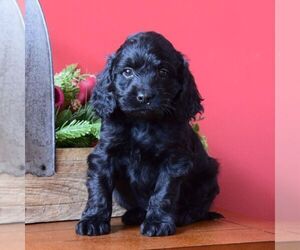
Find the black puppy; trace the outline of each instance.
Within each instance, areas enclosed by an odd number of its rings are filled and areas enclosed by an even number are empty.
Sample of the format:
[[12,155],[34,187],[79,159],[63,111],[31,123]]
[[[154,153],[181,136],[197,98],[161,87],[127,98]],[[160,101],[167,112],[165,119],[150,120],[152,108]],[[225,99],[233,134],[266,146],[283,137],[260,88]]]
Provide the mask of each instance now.
[[128,38],[122,46],[112,55],[108,59],[105,69],[97,78],[97,83],[92,96],[92,103],[96,112],[102,119],[101,138],[98,144],[88,158],[87,186],[89,195],[86,207],[76,228],[77,235],[98,235],[110,233],[110,221],[112,210],[112,195],[119,204],[127,210],[122,219],[123,223],[129,225],[141,224],[141,234],[149,236],[158,236],[175,234],[176,225],[184,225],[201,220],[221,217],[219,213],[209,212],[210,207],[219,190],[217,181],[218,163],[206,153],[198,137],[190,126],[189,122],[198,113],[203,112],[202,101],[195,84],[194,79],[182,54],[175,49],[172,44],[161,35],[154,32],[142,32]]

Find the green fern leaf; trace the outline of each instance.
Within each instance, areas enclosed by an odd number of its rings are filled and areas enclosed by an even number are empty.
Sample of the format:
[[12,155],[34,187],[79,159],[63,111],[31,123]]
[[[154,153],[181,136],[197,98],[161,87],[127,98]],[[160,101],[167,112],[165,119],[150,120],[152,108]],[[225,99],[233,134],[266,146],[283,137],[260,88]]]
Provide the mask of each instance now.
[[100,133],[101,123],[99,119],[98,121],[92,124],[91,125],[91,133],[95,138],[100,139]]
[[93,107],[89,104],[85,104],[87,105],[82,106],[78,111],[74,112],[70,120],[85,120],[90,122],[93,123],[99,120],[99,119],[95,114],[93,110]]
[[62,87],[62,86],[65,82],[69,82],[80,75],[80,70],[78,69],[77,68],[78,65],[76,64],[72,64],[70,65],[69,65],[60,72],[59,73],[55,74],[54,79],[55,85]]
[[58,141],[62,141],[68,139],[72,139],[79,138],[86,135],[90,133],[91,129],[91,124],[87,121],[78,121],[74,120],[69,124],[67,125],[65,124],[59,129],[56,131],[56,140]]
[[[57,145],[60,145],[69,142],[75,143],[73,144],[76,145],[76,142],[80,144],[86,144],[90,145],[92,141],[94,141],[99,138],[100,126],[100,120],[94,123],[90,123],[89,121],[81,121],[73,120],[68,125],[68,121],[59,128],[56,131],[56,141]],[[85,143],[84,138],[84,137],[88,136],[89,137],[89,141]],[[77,139],[79,140],[74,140]]]
[[56,112],[56,122],[55,120],[56,128],[57,128],[61,127],[66,121],[70,121],[71,123],[70,119],[72,118],[72,113],[70,109],[66,109],[66,110],[59,111],[58,109]]
[[75,98],[79,90],[75,83],[79,81],[80,73],[80,69],[77,68],[78,64],[71,64],[65,68],[59,73],[55,74],[54,79],[55,85],[61,87],[61,88],[64,93],[64,97],[67,102]]

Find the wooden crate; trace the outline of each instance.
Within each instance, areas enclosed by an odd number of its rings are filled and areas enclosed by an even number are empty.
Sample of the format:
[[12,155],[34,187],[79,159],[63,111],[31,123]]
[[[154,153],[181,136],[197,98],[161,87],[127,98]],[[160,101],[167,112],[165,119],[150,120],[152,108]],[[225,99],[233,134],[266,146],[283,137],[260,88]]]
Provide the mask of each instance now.
[[[86,164],[87,155],[91,152],[92,148],[68,148],[64,149],[56,149],[56,174],[50,177],[39,177],[27,174],[25,178],[25,188],[26,192],[25,201],[26,207],[25,212],[26,216],[25,223],[47,222],[54,221],[75,220],[79,219],[82,212],[85,206],[87,197],[87,192],[85,184],[86,178],[87,162]],[[113,210],[113,216],[120,216],[125,211],[114,203]]]

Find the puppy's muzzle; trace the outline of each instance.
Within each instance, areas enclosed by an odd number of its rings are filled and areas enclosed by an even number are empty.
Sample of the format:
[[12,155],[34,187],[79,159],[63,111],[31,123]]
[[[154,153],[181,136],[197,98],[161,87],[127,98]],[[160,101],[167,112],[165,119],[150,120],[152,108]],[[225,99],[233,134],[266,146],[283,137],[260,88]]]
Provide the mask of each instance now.
[[138,102],[138,103],[143,104],[150,105],[152,100],[153,100],[155,96],[154,94],[149,92],[150,93],[142,92],[144,91],[139,91],[137,94],[136,98]]

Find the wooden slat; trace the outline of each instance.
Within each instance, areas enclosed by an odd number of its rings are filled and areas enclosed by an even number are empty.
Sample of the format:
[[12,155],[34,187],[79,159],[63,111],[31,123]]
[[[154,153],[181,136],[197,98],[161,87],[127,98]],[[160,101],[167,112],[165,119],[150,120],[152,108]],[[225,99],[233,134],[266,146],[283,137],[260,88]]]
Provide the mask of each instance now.
[[20,176],[18,177],[14,176],[3,173],[1,174],[0,175],[0,204],[4,206],[17,206],[24,205],[25,197],[25,188],[24,190],[25,184],[25,180],[24,176]]
[[[56,154],[56,171],[55,175],[48,177],[37,177],[27,173],[25,182],[26,190],[26,196],[25,200],[26,204],[26,223],[30,223],[56,221],[71,220],[79,219],[82,211],[84,209],[87,197],[86,185],[85,187],[87,166],[86,160],[88,155],[91,151],[91,148],[74,148],[70,149],[57,149]],[[118,206],[114,204],[113,216],[120,216],[124,211]]]
[[245,219],[241,216],[237,217],[233,217],[222,211],[228,219],[224,219],[216,221],[204,221],[187,226],[178,228],[176,235],[167,237],[159,237],[151,238],[140,235],[138,227],[131,227],[122,225],[119,217],[112,220],[112,234],[95,237],[87,237],[77,236],[74,231],[75,222],[66,222],[29,225],[26,228],[26,245],[30,250],[41,249],[55,249],[66,250],[71,249],[75,250],[104,249],[165,249],[243,249],[262,249],[266,250],[270,249],[274,249],[274,233],[267,231],[269,223],[258,220]]
[[[30,206],[26,208],[26,220],[25,218],[26,223],[46,222],[57,221],[75,220],[79,219],[82,212],[85,206],[85,201],[81,202],[76,202],[72,204],[56,204],[48,205],[34,206]],[[113,212],[112,216],[115,217],[121,216],[124,212],[122,208],[121,208],[115,203],[113,207]]]
[[86,163],[87,158],[88,154],[92,152],[92,148],[70,148],[62,149],[58,148],[57,150],[56,148],[56,160],[57,162],[64,161],[80,161]]
[[17,177],[3,173],[0,176],[0,224],[7,223],[24,222],[25,216],[25,178],[21,176]]

